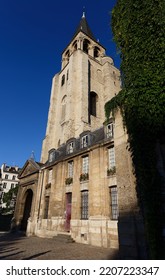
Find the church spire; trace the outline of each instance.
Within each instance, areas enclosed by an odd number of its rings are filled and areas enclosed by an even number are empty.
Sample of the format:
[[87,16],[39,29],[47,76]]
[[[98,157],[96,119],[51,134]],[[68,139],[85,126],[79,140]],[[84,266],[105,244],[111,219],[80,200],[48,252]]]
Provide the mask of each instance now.
[[88,36],[95,41],[97,41],[92,32],[93,31],[91,31],[86,19],[85,15],[85,11],[83,11],[83,14],[79,24],[73,37],[73,38],[81,31],[87,35]]

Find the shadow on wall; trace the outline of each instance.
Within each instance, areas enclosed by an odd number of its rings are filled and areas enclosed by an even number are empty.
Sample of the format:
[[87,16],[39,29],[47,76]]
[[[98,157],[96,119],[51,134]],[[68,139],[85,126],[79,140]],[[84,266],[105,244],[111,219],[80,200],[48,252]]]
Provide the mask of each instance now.
[[145,235],[145,231],[144,226],[143,219],[139,213],[132,207],[131,211],[121,211],[118,220],[118,226],[119,248],[119,259],[124,260],[144,260],[148,259],[148,253],[146,240]]

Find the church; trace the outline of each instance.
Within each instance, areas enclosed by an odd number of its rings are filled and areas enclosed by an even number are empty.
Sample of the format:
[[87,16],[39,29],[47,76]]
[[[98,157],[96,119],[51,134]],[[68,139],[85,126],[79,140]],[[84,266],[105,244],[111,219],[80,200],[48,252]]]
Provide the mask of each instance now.
[[106,55],[105,49],[94,36],[83,13],[76,31],[62,53],[61,71],[53,77],[49,111],[45,138],[43,140],[40,163],[31,159],[27,160],[19,175],[20,183],[13,223],[20,230],[26,231],[27,236],[33,235],[52,238],[60,234],[70,235],[75,242],[109,248],[123,248],[123,252],[128,249],[133,258],[137,256],[137,234],[143,241],[143,223],[139,214],[135,215],[138,211],[138,205],[131,159],[128,144],[128,136],[126,131],[123,127],[123,120],[119,111],[107,120],[105,116],[105,104],[121,90],[120,71],[114,66],[113,59]]

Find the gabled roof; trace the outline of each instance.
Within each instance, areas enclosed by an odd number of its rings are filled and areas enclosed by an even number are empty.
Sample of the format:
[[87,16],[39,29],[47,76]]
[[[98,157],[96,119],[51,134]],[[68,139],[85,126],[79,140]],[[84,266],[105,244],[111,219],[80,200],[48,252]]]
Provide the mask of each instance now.
[[44,165],[41,163],[35,162],[34,160],[30,159],[26,161],[23,167],[20,172],[18,178],[19,176],[19,180],[22,177],[27,176],[34,173],[39,172],[40,168]]
[[96,41],[96,39],[93,34],[92,31],[91,31],[89,26],[85,17],[85,13],[83,13],[83,15],[78,26],[74,35],[73,38],[81,31],[87,35],[88,36],[95,41]]

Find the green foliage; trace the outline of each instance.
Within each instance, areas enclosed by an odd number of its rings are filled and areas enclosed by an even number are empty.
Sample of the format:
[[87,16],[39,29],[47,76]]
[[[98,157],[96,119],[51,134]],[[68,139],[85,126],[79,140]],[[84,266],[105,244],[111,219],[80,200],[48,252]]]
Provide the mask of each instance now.
[[129,135],[130,149],[134,165],[137,184],[137,192],[144,217],[151,258],[161,257],[160,247],[161,241],[160,231],[161,223],[157,218],[160,210],[160,182],[159,175],[156,168],[156,144],[165,130],[165,0],[118,0],[112,12],[112,28],[115,41],[121,55],[121,71],[123,88],[118,95],[111,99],[105,106],[105,113],[108,120],[111,111],[114,115],[116,109],[120,108]]
[[12,188],[6,193],[4,193],[3,199],[3,203],[6,203],[6,211],[14,210],[13,208],[13,204],[12,206],[11,203],[13,200],[14,202],[16,201],[16,197],[18,192],[18,187],[20,186],[16,185],[16,187]]

